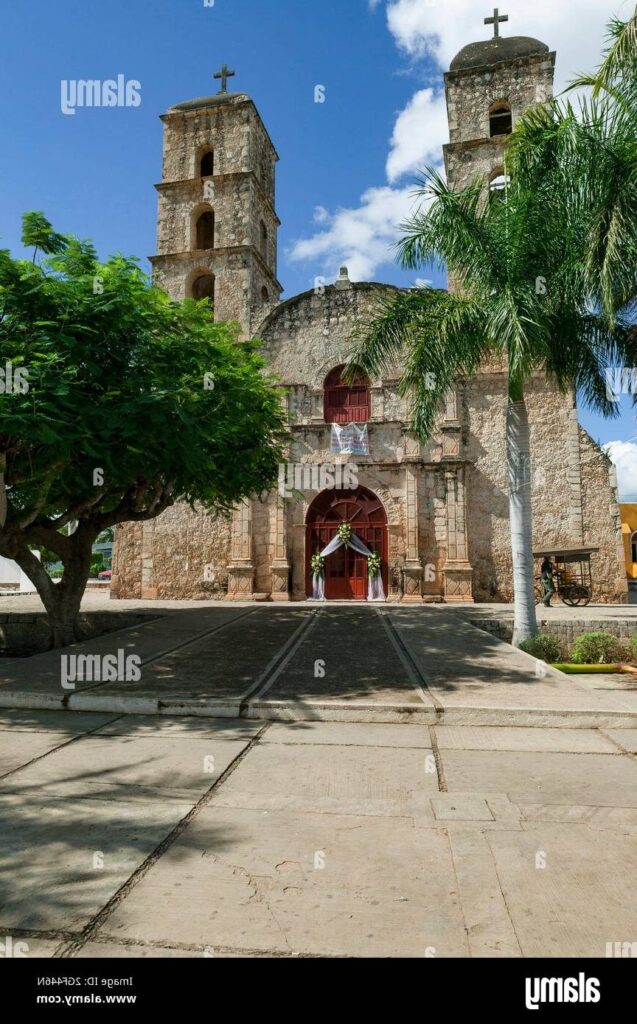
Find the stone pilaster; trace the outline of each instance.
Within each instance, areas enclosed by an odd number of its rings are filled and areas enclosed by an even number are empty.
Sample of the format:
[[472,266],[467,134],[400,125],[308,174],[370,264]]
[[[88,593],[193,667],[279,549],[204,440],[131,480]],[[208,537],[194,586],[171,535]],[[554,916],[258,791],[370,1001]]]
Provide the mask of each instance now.
[[228,599],[233,600],[251,600],[254,593],[254,565],[252,559],[252,502],[248,499],[241,504],[233,513],[232,529],[232,561],[228,568]]
[[419,530],[418,497],[418,481],[416,470],[411,466],[406,466],[405,493],[406,521],[406,558],[403,568],[404,591],[402,599],[404,603],[422,603],[422,592],[423,570],[419,555],[419,546],[418,542]]
[[289,589],[290,569],[288,558],[287,533],[287,503],[281,495],[277,494],[275,500],[275,540],[274,559],[271,569],[272,574],[271,591],[271,597],[273,601],[290,601]]
[[[580,448],[579,425],[575,398],[573,394],[573,404],[569,414],[570,426],[565,454],[566,475],[571,499],[568,512],[569,538],[575,545],[584,545],[584,527],[582,481],[581,453]],[[539,482],[541,491],[545,491],[544,482],[541,478]]]
[[143,522],[142,529],[141,570],[141,595],[143,600],[158,600],[159,594],[155,581],[154,564],[154,552],[155,520],[151,520]]
[[449,467],[445,472],[446,484],[447,536],[447,557],[444,569],[444,591],[445,601],[449,603],[473,603],[472,580],[472,569],[468,557],[468,540],[467,535],[465,467],[460,464],[453,468]]

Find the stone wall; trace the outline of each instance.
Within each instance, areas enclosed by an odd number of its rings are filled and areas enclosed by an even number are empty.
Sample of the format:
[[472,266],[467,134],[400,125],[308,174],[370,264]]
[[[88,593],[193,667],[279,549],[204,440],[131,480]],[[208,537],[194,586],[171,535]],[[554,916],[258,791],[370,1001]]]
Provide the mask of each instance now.
[[580,427],[579,434],[581,458],[583,523],[585,544],[600,548],[599,552],[591,556],[594,591],[594,600],[627,602],[628,592],[618,499],[616,471],[609,458],[591,438],[584,429]]
[[[5,657],[30,655],[43,652],[50,649],[51,634],[46,613],[16,612],[0,614],[0,654]],[[151,611],[122,610],[105,612],[81,612],[78,617],[78,626],[81,640],[91,639],[116,631],[126,629],[152,621],[158,617]]]
[[192,511],[189,506],[180,503],[167,510],[155,520],[142,524],[127,524],[116,529],[113,561],[112,598],[186,599],[225,599],[227,588],[227,568],[230,558],[230,521],[226,519]]
[[[576,639],[584,633],[593,632],[602,632],[617,637],[628,650],[632,639],[635,634],[635,622],[624,619],[594,619],[594,613],[581,608],[578,620],[559,621],[543,619],[539,608],[538,613],[538,625],[540,633],[555,636],[560,644],[562,659],[570,658]],[[473,620],[469,618],[470,624],[510,644],[513,634],[513,620],[504,618],[480,619]]]
[[[533,468],[531,479],[535,550],[557,547],[600,546],[600,553],[592,557],[595,600],[608,601],[625,600],[626,588],[616,491],[609,460],[578,425],[572,396],[564,395],[545,376],[537,375],[526,387],[526,399],[530,424]],[[472,463],[469,479],[468,519],[469,555],[474,573],[474,595],[478,601],[509,601],[513,598],[509,524],[506,449],[507,384],[505,374],[482,374],[465,385],[462,396],[463,422],[467,454]]]

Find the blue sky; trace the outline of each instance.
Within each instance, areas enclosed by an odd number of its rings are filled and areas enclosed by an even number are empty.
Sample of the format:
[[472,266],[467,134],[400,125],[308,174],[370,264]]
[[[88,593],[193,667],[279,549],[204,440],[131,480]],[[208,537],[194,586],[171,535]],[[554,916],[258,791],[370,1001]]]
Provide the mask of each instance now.
[[[209,7],[201,0],[32,0],[4,6],[0,15],[0,115],[2,126],[2,159],[0,163],[0,244],[19,252],[20,218],[23,210],[43,209],[57,229],[92,238],[102,256],[119,250],[145,258],[155,251],[156,197],[152,185],[160,179],[162,127],[157,117],[173,103],[218,91],[212,75],[225,60],[238,72],[230,87],[252,95],[278,150],[277,207],[281,219],[279,276],[288,296],[311,286],[316,275],[332,276],[345,261],[354,277],[412,284],[392,263],[391,250],[396,225],[410,211],[413,177],[418,168],[439,159],[446,127],[441,77],[452,56],[467,42],[488,37],[490,30],[481,23],[493,4],[464,0],[217,0]],[[512,0],[499,7],[511,16],[502,34],[530,34],[542,39],[558,50],[557,86],[597,62],[608,16],[631,9],[623,0]],[[142,83],[139,108],[78,109],[73,117],[61,113],[61,79],[111,79],[120,74]],[[582,410],[580,418],[596,441],[623,441],[624,492],[637,492],[637,447],[630,443],[637,433],[634,415],[626,402],[621,419],[606,422]],[[326,103],[314,103],[315,86],[325,86]]]

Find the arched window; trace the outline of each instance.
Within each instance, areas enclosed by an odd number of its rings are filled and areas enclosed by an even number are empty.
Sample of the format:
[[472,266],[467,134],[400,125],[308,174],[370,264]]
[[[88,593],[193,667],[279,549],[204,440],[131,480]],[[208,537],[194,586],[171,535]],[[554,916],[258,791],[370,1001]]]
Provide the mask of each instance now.
[[211,274],[202,274],[193,281],[191,288],[191,297],[198,301],[207,299],[211,307],[214,307],[215,291],[215,277]]
[[637,564],[637,532],[634,532],[631,537],[631,562]]
[[261,295],[262,301],[265,305],[265,303],[269,303],[269,293],[267,287],[263,286],[261,290]]
[[200,177],[206,177],[214,175],[214,152],[211,150],[204,153],[200,162]]
[[489,181],[489,189],[490,197],[496,197],[504,194],[510,184],[511,180],[510,176],[504,172],[504,169],[500,167],[494,170],[490,176]]
[[213,211],[209,210],[201,214],[197,220],[196,229],[196,248],[200,250],[214,249],[215,245],[215,215]]
[[512,115],[511,108],[508,102],[504,101],[499,101],[491,105],[489,115],[490,137],[506,135],[512,133]]
[[324,386],[324,420],[329,423],[363,423],[369,420],[371,413],[370,381],[365,377],[358,377],[352,386],[344,382],[342,376],[346,368],[342,365],[332,370],[326,379]]
[[267,260],[268,252],[268,235],[267,228],[262,220],[260,223],[260,251],[262,256],[264,260]]

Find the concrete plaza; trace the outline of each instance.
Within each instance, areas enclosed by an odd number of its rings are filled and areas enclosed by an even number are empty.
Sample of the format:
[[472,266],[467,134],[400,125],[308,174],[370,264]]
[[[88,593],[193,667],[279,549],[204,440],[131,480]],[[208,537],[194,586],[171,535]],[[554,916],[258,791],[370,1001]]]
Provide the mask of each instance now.
[[[637,867],[637,693],[632,682],[614,676],[578,680],[538,668],[535,661],[475,626],[456,610],[439,608],[176,606],[156,608],[161,617],[60,652],[4,661],[0,686],[0,937],[32,957],[208,957],[363,956],[431,958],[464,957],[602,957],[616,945],[637,940],[637,899],[630,881]],[[75,690],[61,688],[60,657],[85,653],[102,656],[120,649],[141,659],[141,678],[136,683],[78,682]]]

